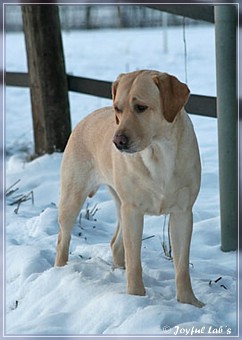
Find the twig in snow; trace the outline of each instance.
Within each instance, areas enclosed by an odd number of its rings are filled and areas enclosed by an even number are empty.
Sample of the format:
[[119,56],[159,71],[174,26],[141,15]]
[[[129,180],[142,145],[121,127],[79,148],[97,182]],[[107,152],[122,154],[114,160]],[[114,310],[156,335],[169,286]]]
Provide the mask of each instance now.
[[148,240],[149,239],[155,237],[155,235],[150,235],[152,236],[148,236],[142,239],[142,241]]
[[90,210],[89,207],[89,203],[87,203],[86,210],[85,218],[88,220],[90,220],[92,216],[93,218],[94,216],[99,209],[97,208],[97,204],[95,204],[93,208]]
[[14,310],[18,308],[19,302],[17,299],[14,304],[13,302],[13,306],[11,306],[11,310]]
[[[16,195],[11,198],[12,202],[7,203],[12,206],[16,204],[17,204],[17,208],[13,211],[17,214],[19,210],[21,203],[22,203],[29,200],[30,199],[32,200],[32,204],[34,204],[34,195],[33,191],[28,192],[30,193],[24,194]],[[14,189],[13,189],[15,185],[19,183],[21,180],[19,179],[6,190],[6,195],[7,197],[11,195],[16,192],[16,191],[20,189],[18,187]]]
[[19,210],[21,203],[22,203],[29,200],[31,195],[32,205],[34,204],[34,195],[33,191],[30,191],[28,194],[24,195],[23,195],[18,199],[10,204],[10,205],[14,205],[17,204],[17,208],[13,211],[17,214]]
[[[98,210],[97,205],[96,203],[92,209],[89,209],[89,204],[88,202],[86,206],[85,219],[90,220],[94,219],[92,220],[96,221],[97,220],[93,218],[99,209]],[[82,213],[80,213],[78,223],[81,229],[83,229],[82,224]]]
[[166,258],[170,260],[173,260],[172,253],[170,237],[170,220],[169,218],[168,227],[168,247],[165,240],[165,234],[166,218],[167,217],[165,214],[165,217],[163,227],[163,236],[162,247],[165,255],[165,259]]
[[[213,282],[216,283],[218,283],[222,278],[223,277],[219,277],[219,278],[213,281],[211,279],[209,282],[209,286],[211,286]],[[219,286],[227,290],[227,287],[224,285],[222,284]]]
[[222,284],[222,285],[219,286],[227,290],[227,287],[226,286]]
[[222,277],[220,277],[214,281],[216,283],[222,279]]
[[20,179],[18,180],[7,189],[6,190],[6,196],[9,196],[18,190],[20,188],[18,188],[11,190],[14,186],[20,182],[21,180]]

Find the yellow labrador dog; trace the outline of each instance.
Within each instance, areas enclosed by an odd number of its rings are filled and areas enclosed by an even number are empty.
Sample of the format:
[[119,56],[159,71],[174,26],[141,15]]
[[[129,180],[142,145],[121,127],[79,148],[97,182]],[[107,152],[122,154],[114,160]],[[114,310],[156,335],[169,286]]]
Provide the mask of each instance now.
[[170,214],[170,229],[176,277],[177,298],[180,302],[202,307],[203,303],[197,300],[192,290],[189,271],[189,257],[190,243],[193,225],[192,207],[199,191],[201,170],[197,141],[192,124],[184,108],[189,96],[189,89],[174,76],[156,71],[144,70],[120,75],[112,86],[113,107],[108,107],[95,111],[80,122],[74,130],[68,142],[63,158],[61,180],[61,195],[59,209],[59,233],[55,266],[62,266],[67,264],[72,227],[87,196],[92,196],[101,184],[105,184],[109,187],[117,207],[118,225],[111,242],[114,265],[126,267],[127,283],[128,294],[145,295],[145,290],[142,278],[141,255],[141,248],[144,214],[155,215]]

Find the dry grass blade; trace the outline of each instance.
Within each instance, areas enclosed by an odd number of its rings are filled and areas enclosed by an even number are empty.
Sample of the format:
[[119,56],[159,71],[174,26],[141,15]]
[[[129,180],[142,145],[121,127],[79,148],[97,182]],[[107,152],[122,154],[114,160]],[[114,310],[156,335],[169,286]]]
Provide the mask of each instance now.
[[31,199],[32,200],[32,204],[34,204],[34,195],[33,191],[28,192],[30,193],[21,196],[15,201],[10,204],[10,205],[14,205],[17,204],[17,208],[13,211],[17,214],[19,210],[20,206],[22,203],[27,201]]
[[[216,283],[216,284],[223,278],[221,277],[217,278],[219,279],[213,280],[209,280],[209,286],[212,286],[212,283]],[[220,284],[220,287],[224,288],[226,291],[228,289],[224,284]]]
[[[34,202],[34,192],[32,191],[28,192],[30,193],[25,194],[21,194],[13,196],[11,198],[10,202],[7,203],[12,206],[17,204],[17,208],[13,211],[17,214],[22,203],[27,201],[31,199],[32,203],[33,206]],[[21,180],[19,179],[14,183],[7,189],[6,190],[6,197],[8,197],[12,195],[19,189],[18,187],[14,189],[14,188]]]
[[166,218],[168,216],[165,216],[163,227],[163,237],[162,246],[164,253],[166,259],[173,260],[172,253],[170,237],[170,220],[169,218],[168,227],[168,231],[167,229],[168,237],[168,246],[165,237]]
[[156,236],[154,235],[150,235],[152,236],[148,236],[144,238],[142,238],[142,241],[144,241],[152,238]]
[[18,180],[7,189],[6,190],[6,196],[9,196],[18,190],[19,190],[19,188],[13,189],[12,188],[21,181],[20,179]]
[[[91,221],[91,220],[93,221],[97,221],[94,217],[97,212],[99,209],[97,207],[97,203],[95,204],[93,208],[89,209],[89,203],[87,203],[86,207],[85,216],[84,214],[84,219]],[[82,213],[80,213],[78,221],[78,224],[81,229],[83,229],[82,224],[82,220],[83,216]]]
[[88,220],[92,220],[90,219],[93,218],[98,210],[100,210],[97,208],[97,204],[96,203],[92,209],[89,209],[89,203],[87,203],[86,210],[85,218]]

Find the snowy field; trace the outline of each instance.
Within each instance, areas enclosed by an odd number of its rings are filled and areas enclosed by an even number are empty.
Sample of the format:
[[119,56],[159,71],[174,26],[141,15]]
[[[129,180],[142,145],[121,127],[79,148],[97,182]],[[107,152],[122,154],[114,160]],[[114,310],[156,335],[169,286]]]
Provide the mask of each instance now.
[[[194,208],[194,229],[191,247],[190,269],[194,292],[206,305],[202,310],[190,305],[179,304],[176,300],[173,263],[165,257],[162,246],[163,241],[167,241],[167,220],[163,217],[146,217],[142,247],[143,277],[147,295],[143,297],[125,295],[125,271],[113,268],[109,243],[115,228],[115,212],[114,205],[105,187],[101,188],[95,196],[84,204],[80,217],[73,229],[68,266],[61,268],[53,268],[58,230],[57,216],[58,210],[60,165],[63,154],[46,155],[31,162],[26,161],[33,150],[33,138],[29,94],[29,90],[9,87],[6,91],[6,188],[20,180],[12,189],[20,188],[7,197],[6,212],[6,228],[5,333],[9,335],[136,335],[183,336],[194,335],[225,336],[237,334],[237,258],[235,252],[223,253],[220,249],[220,229],[218,175],[217,124],[216,119],[191,116],[199,142],[203,172],[201,190]],[[178,27],[168,30],[168,53],[163,52],[163,33],[161,29],[148,29],[89,31],[63,33],[67,73],[108,80],[114,80],[119,73],[141,69],[155,69],[176,75],[182,81],[186,81],[184,55],[183,29]],[[187,69],[188,86],[193,94],[215,95],[215,55],[213,26],[186,27]],[[19,33],[6,35],[6,70],[11,71],[27,71],[23,34]],[[72,122],[73,128],[79,120],[94,109],[111,104],[109,100],[70,93]],[[30,200],[22,203],[16,213],[17,205],[11,205],[18,195],[33,195],[34,203]]]

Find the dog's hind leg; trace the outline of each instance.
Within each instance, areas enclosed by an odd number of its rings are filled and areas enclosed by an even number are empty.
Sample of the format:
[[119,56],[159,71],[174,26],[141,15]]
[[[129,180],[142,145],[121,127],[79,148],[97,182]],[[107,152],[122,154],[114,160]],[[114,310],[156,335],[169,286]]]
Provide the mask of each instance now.
[[114,266],[119,267],[125,267],[125,262],[124,257],[125,259],[123,240],[122,229],[120,211],[121,202],[115,191],[111,188],[109,188],[114,200],[116,206],[117,216],[118,221],[116,229],[111,241],[111,247],[113,256],[113,260]]
[[125,263],[124,256],[125,258],[124,251],[123,240],[122,229],[120,221],[119,221],[112,239],[111,242],[111,246],[113,257],[113,262],[115,267],[120,267],[125,268]]
[[61,189],[58,218],[59,224],[59,232],[57,246],[57,252],[55,262],[56,267],[65,265],[68,260],[69,252],[69,247],[71,236],[71,231],[74,224],[83,204],[89,193],[97,188],[97,186],[93,179],[95,177],[90,166],[85,166],[84,162],[77,164],[72,164],[74,163],[72,159],[64,159],[62,168]]
[[69,254],[69,246],[71,238],[71,231],[74,224],[87,195],[82,192],[75,187],[68,189],[63,191],[65,192],[62,192],[59,207],[58,221],[59,223],[59,232],[57,246],[57,251],[55,263],[56,266],[62,266],[66,264],[68,260]]

